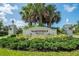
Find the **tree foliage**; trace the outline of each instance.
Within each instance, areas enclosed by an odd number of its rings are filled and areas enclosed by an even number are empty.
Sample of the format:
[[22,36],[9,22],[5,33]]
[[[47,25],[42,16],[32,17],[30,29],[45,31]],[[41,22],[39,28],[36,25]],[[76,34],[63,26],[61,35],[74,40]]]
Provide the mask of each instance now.
[[51,24],[55,23],[54,22],[58,23],[59,22],[61,17],[60,16],[60,12],[58,11],[57,10],[55,5],[47,5],[43,3],[30,3],[26,5],[22,7],[22,8],[20,12],[21,15],[23,20],[26,22],[29,22],[29,26],[31,26],[33,22],[34,23],[39,23],[39,27],[40,26],[44,24],[47,24],[49,28],[50,26],[51,28]]
[[2,28],[3,24],[2,20],[1,22],[0,20],[0,30]]

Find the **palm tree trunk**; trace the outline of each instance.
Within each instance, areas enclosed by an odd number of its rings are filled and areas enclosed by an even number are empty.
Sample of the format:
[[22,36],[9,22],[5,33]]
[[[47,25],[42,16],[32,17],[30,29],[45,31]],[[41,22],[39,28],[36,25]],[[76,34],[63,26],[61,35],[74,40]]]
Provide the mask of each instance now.
[[39,21],[39,26],[42,26],[42,16],[40,14],[40,18],[39,16],[40,20]]
[[29,25],[30,26],[32,26],[32,22],[30,20]]
[[48,26],[48,28],[51,28],[51,21],[49,21]]
[[48,28],[51,28],[52,17],[49,18]]
[[29,27],[32,26],[31,18],[29,18]]

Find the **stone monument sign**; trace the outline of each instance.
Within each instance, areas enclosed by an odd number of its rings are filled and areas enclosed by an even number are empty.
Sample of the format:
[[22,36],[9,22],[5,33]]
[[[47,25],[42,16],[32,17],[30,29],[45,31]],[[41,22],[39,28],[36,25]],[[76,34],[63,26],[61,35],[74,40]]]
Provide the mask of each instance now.
[[32,27],[34,28],[24,29],[23,30],[23,34],[26,35],[56,35],[57,34],[57,30],[56,29],[52,29],[45,27]]

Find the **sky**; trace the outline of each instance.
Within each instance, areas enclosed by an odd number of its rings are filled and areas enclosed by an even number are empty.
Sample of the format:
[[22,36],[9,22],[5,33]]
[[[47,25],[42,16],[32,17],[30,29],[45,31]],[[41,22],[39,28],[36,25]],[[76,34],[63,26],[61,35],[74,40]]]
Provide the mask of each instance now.
[[[0,20],[3,20],[3,24],[6,25],[11,25],[11,21],[14,20],[16,25],[18,26],[16,27],[20,27],[28,24],[25,23],[24,22],[21,17],[20,13],[19,13],[21,9],[24,5],[27,5],[27,3],[9,3],[11,4],[7,3],[2,3],[4,4],[0,3]],[[55,4],[58,11],[60,11],[61,15],[61,19],[59,23],[57,25],[56,23],[52,24],[52,27],[63,27],[64,24],[68,23],[73,24],[77,23],[78,20],[79,22],[79,6],[78,8],[79,4],[77,3],[53,3]],[[51,4],[52,6],[52,3]]]

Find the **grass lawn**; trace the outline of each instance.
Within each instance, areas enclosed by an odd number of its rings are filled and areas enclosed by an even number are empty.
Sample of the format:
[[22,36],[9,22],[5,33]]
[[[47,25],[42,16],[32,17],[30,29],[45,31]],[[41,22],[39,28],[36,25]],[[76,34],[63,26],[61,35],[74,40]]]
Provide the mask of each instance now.
[[70,52],[61,52],[63,51],[57,52],[40,52],[34,51],[36,52],[26,51],[21,51],[9,50],[4,48],[0,48],[0,56],[79,56],[79,50],[74,51]]

